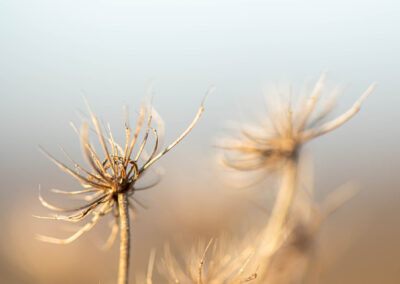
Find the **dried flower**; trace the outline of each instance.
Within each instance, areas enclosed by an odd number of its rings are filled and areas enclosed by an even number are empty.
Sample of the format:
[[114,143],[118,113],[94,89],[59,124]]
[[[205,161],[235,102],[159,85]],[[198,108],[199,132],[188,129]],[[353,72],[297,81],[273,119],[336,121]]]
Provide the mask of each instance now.
[[[183,251],[182,257],[177,257],[173,255],[169,246],[165,246],[164,258],[162,260],[160,268],[161,271],[168,281],[168,283],[182,283],[205,284],[236,284],[249,282],[257,278],[255,265],[251,262],[255,253],[253,244],[248,237],[243,242],[238,242],[229,238],[225,235],[218,239],[210,239],[207,245],[203,242],[194,247],[188,254],[187,250]],[[251,271],[248,275],[248,271]]]
[[[67,158],[74,164],[74,168],[70,168],[52,156],[42,148],[41,149],[55,164],[81,182],[84,189],[77,191],[70,191],[52,190],[56,193],[71,195],[83,195],[87,203],[79,207],[68,209],[57,207],[49,203],[39,194],[39,198],[42,205],[50,210],[67,213],[67,215],[58,215],[39,218],[79,222],[91,215],[91,220],[70,237],[62,239],[38,235],[39,239],[46,242],[58,244],[69,244],[93,228],[103,215],[113,212],[115,217],[115,222],[107,244],[111,245],[116,236],[120,227],[121,238],[119,283],[127,283],[128,279],[127,275],[129,262],[129,215],[128,208],[132,206],[132,202],[136,201],[133,195],[138,191],[153,187],[155,183],[142,187],[136,185],[137,181],[141,178],[147,169],[181,141],[194,127],[202,114],[204,100],[211,90],[207,93],[194,119],[187,129],[173,142],[168,146],[160,151],[159,134],[151,125],[153,116],[157,118],[150,105],[149,109],[144,104],[140,112],[138,124],[132,137],[131,130],[125,117],[125,129],[126,137],[125,146],[122,147],[114,141],[109,126],[106,137],[104,134],[97,118],[88,106],[95,131],[105,154],[105,158],[101,159],[99,154],[95,152],[94,148],[89,141],[89,127],[88,123],[83,123],[80,133],[74,128],[80,137],[85,158],[91,166],[91,170],[87,170],[78,164],[62,149]],[[146,126],[143,139],[139,145],[134,156],[133,150],[142,127],[146,122]],[[146,155],[145,146],[151,133],[154,137],[154,145],[150,154]],[[158,128],[164,127],[159,118]]]
[[[67,244],[72,242],[94,226],[100,218],[115,209],[115,215],[118,219],[118,212],[117,195],[121,193],[126,194],[133,199],[134,192],[150,188],[156,183],[143,187],[134,186],[143,174],[147,168],[163,156],[186,136],[198,121],[203,111],[203,106],[202,104],[195,118],[188,128],[172,143],[162,151],[159,151],[159,139],[157,130],[151,127],[153,109],[148,110],[146,131],[143,139],[133,159],[132,154],[136,140],[145,121],[147,111],[147,107],[143,105],[135,132],[131,138],[131,130],[126,120],[125,123],[126,141],[124,149],[115,142],[110,131],[108,131],[108,138],[104,135],[97,118],[89,108],[91,115],[91,119],[104,151],[105,155],[105,159],[100,158],[89,141],[89,125],[83,122],[80,133],[81,142],[85,158],[90,164],[92,171],[85,169],[78,164],[64,151],[64,153],[74,165],[75,169],[70,168],[55,158],[41,147],[40,148],[55,164],[81,182],[84,189],[79,191],[71,191],[51,190],[56,193],[71,195],[82,194],[92,194],[84,197],[88,203],[80,207],[69,209],[60,208],[50,204],[39,194],[39,198],[43,206],[54,211],[67,212],[74,212],[70,215],[59,215],[51,217],[42,217],[48,219],[63,220],[73,222],[80,221],[92,213],[93,219],[84,227],[67,239],[59,239],[40,236],[39,238],[44,241],[60,244]],[[145,154],[144,148],[151,132],[154,135],[155,141],[152,152],[149,156]],[[140,160],[141,156],[148,156],[140,166]]]
[[[266,177],[271,171],[279,170],[280,183],[275,202],[263,233],[264,237],[256,251],[264,268],[260,272],[260,278],[262,282],[267,276],[272,257],[282,246],[285,233],[288,229],[288,222],[294,199],[297,192],[297,175],[299,164],[299,154],[302,146],[312,139],[332,131],[346,122],[358,112],[362,103],[372,92],[375,84],[371,85],[353,105],[350,109],[338,117],[328,122],[323,122],[333,108],[335,101],[331,99],[329,104],[321,106],[320,101],[326,75],[323,73],[307,101],[299,101],[296,107],[292,109],[291,102],[291,95],[288,101],[284,101],[282,96],[274,98],[276,102],[272,103],[269,97],[268,112],[268,119],[257,125],[240,127],[239,137],[224,140],[219,143],[219,147],[225,150],[222,162],[225,166],[238,172],[245,171],[254,171],[261,174],[253,184]],[[317,107],[321,108],[317,112]]]
[[281,95],[267,97],[267,101],[268,117],[259,125],[248,125],[240,126],[237,137],[221,140],[217,146],[225,150],[221,160],[226,167],[241,171],[253,171],[262,170],[268,173],[269,172],[277,169],[281,169],[288,159],[292,159],[297,156],[302,145],[310,140],[333,130],[345,123],[358,112],[362,103],[371,93],[374,87],[373,83],[347,112],[332,120],[324,123],[322,121],[326,118],[333,108],[334,104],[334,100],[330,99],[328,103],[324,105],[319,104],[325,81],[325,74],[323,74],[315,86],[308,100],[300,100],[296,106],[292,109],[291,102],[291,94],[289,100],[285,100]]

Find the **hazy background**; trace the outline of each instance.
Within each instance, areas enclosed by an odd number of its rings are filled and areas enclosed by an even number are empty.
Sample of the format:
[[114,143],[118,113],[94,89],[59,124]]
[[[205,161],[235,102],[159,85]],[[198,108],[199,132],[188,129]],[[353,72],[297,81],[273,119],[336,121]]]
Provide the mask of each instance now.
[[[224,1],[220,0],[108,1],[35,1],[1,0],[0,5],[0,123],[1,134],[0,199],[0,283],[113,283],[117,272],[117,245],[108,253],[97,248],[105,238],[106,222],[70,246],[62,247],[40,243],[33,238],[36,233],[62,237],[70,233],[63,224],[33,219],[32,214],[47,214],[37,199],[39,183],[49,199],[64,203],[45,191],[53,187],[75,189],[78,184],[52,164],[37,150],[39,144],[61,159],[57,144],[61,144],[75,157],[81,157],[79,141],[68,124],[70,120],[80,123],[80,110],[86,111],[82,97],[86,96],[97,114],[105,121],[109,121],[117,138],[122,136],[122,103],[128,104],[133,119],[148,87],[153,87],[154,105],[166,122],[166,142],[174,140],[192,119],[206,90],[213,84],[218,89],[208,98],[204,115],[192,133],[160,162],[167,173],[157,187],[136,195],[149,206],[148,210],[139,210],[139,219],[133,224],[134,246],[132,271],[144,271],[150,248],[161,247],[164,242],[182,234],[192,243],[201,236],[210,236],[222,229],[232,230],[264,215],[238,193],[233,193],[221,183],[212,145],[227,120],[250,120],[255,112],[262,112],[263,90],[269,86],[293,84],[295,92],[305,84],[312,84],[324,70],[329,70],[328,86],[341,85],[345,87],[336,113],[345,110],[375,80],[379,85],[357,116],[342,128],[309,144],[315,165],[316,191],[319,199],[338,186],[350,180],[358,182],[362,192],[326,222],[320,241],[329,256],[331,251],[337,254],[322,275],[322,283],[398,283],[400,279],[400,209],[400,155],[399,146],[400,66],[400,5],[395,1]],[[263,196],[263,186],[259,186],[258,196]]]

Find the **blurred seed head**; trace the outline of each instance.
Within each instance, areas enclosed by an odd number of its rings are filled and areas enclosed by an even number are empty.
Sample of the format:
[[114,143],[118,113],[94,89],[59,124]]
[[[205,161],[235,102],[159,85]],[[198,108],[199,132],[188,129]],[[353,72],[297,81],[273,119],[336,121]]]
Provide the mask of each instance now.
[[227,138],[221,139],[217,142],[217,146],[222,149],[220,160],[225,167],[235,170],[242,171],[262,171],[261,180],[269,173],[281,169],[286,162],[291,159],[297,159],[301,147],[308,141],[331,131],[342,125],[358,112],[362,103],[371,93],[374,87],[373,83],[349,110],[336,118],[326,122],[326,118],[331,112],[335,105],[336,91],[331,92],[322,100],[324,89],[326,74],[322,74],[308,98],[299,99],[294,105],[292,101],[293,100],[291,92],[286,96],[279,94],[270,94],[266,97],[267,109],[267,114],[261,122],[257,124],[251,124],[237,125],[234,134]]
[[217,284],[235,284],[251,282],[257,278],[256,267],[254,260],[254,244],[248,235],[243,241],[234,240],[225,235],[217,239],[210,239],[208,243],[200,242],[189,251],[181,248],[177,254],[173,254],[169,245],[165,245],[164,250],[164,256],[159,265],[159,269],[169,283]]

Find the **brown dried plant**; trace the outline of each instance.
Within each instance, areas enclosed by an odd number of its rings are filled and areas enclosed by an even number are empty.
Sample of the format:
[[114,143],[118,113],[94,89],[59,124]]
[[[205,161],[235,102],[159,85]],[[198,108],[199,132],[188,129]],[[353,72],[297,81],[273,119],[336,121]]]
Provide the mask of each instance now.
[[[168,283],[217,284],[233,284],[246,283],[255,280],[257,277],[256,269],[250,263],[255,253],[253,244],[247,239],[240,243],[231,239],[226,236],[216,239],[210,239],[207,244],[199,242],[198,246],[192,248],[190,252],[184,251],[181,258],[176,256],[172,253],[169,245],[165,245],[164,250],[164,257],[160,265],[160,271],[164,276]],[[252,271],[249,275],[246,271]]]
[[[133,195],[137,192],[152,187],[155,183],[141,187],[136,185],[137,181],[141,178],[147,169],[181,141],[193,128],[197,123],[203,111],[204,100],[211,90],[211,88],[207,93],[194,119],[185,131],[174,141],[162,150],[160,150],[159,136],[157,130],[151,126],[153,117],[158,119],[158,125],[161,129],[163,125],[151,106],[147,107],[144,103],[141,109],[137,126],[133,134],[125,115],[125,130],[126,138],[124,148],[115,142],[109,128],[105,135],[96,116],[88,105],[92,122],[105,155],[104,160],[89,141],[89,123],[83,123],[80,132],[73,126],[80,137],[84,155],[92,170],[86,169],[78,164],[62,149],[67,158],[73,163],[73,168],[66,165],[55,158],[42,148],[40,148],[50,160],[54,162],[57,166],[77,179],[84,189],[77,191],[52,190],[56,193],[70,195],[83,195],[87,203],[81,206],[69,209],[57,207],[44,200],[39,193],[39,199],[42,205],[51,210],[68,214],[38,218],[52,219],[73,222],[79,222],[91,215],[90,220],[74,234],[68,238],[62,239],[39,235],[38,239],[46,242],[65,245],[74,241],[94,227],[101,217],[113,211],[115,222],[110,236],[107,242],[109,245],[114,241],[120,229],[120,257],[118,283],[128,283],[128,279],[130,244],[129,208],[133,208],[133,202],[138,202]],[[145,147],[151,133],[154,137],[154,145],[150,154],[146,154]],[[135,147],[139,135],[144,124],[146,124],[144,136],[141,142]],[[133,154],[135,148],[137,153]]]
[[240,126],[237,137],[221,140],[217,145],[224,150],[221,160],[224,166],[237,171],[256,172],[260,174],[256,182],[260,181],[273,171],[277,171],[280,176],[280,184],[275,202],[264,233],[264,238],[256,252],[263,257],[262,263],[263,267],[262,271],[268,271],[272,255],[281,247],[283,241],[282,237],[286,228],[290,212],[296,192],[298,166],[301,148],[304,144],[312,139],[332,131],[345,123],[358,112],[364,100],[370,95],[374,88],[373,83],[354,104],[351,108],[337,118],[324,122],[333,109],[336,94],[331,94],[327,104],[321,105],[321,100],[326,74],[323,74],[315,86],[311,94],[307,100],[299,100],[296,107],[292,107],[291,93],[287,100],[281,95],[267,97],[268,117],[258,125],[250,125]]
[[289,98],[279,94],[274,94],[266,97],[267,116],[257,125],[251,124],[240,125],[236,137],[232,137],[225,139],[221,139],[218,143],[218,147],[225,150],[222,154],[221,161],[223,165],[234,170],[245,171],[255,171],[259,170],[265,173],[263,177],[274,170],[281,169],[290,160],[296,158],[302,146],[307,142],[317,137],[332,131],[345,123],[358,112],[363,101],[370,95],[374,88],[374,84],[371,85],[349,110],[336,118],[327,122],[323,122],[331,112],[335,104],[336,90],[330,93],[328,98],[324,105],[321,104],[321,94],[323,93],[326,74],[324,73],[317,82],[311,94],[308,99],[301,98],[295,107],[292,106],[292,94],[289,94]]

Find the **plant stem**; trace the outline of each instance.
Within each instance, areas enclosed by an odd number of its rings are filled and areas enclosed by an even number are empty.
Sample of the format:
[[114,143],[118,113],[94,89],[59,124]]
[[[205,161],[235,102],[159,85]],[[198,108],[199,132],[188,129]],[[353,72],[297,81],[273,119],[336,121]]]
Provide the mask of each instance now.
[[271,260],[272,255],[278,250],[284,237],[283,235],[285,227],[286,226],[296,191],[297,162],[297,157],[290,159],[282,170],[282,177],[280,187],[274,205],[273,209],[269,218],[267,226],[262,234],[264,239],[261,244],[261,255],[265,259],[263,263],[264,268],[263,270],[265,274],[263,277],[266,276]]
[[126,194],[120,193],[118,196],[119,215],[120,223],[120,254],[119,265],[118,284],[127,284],[128,282],[129,261],[130,249],[130,228],[129,217],[128,198]]

